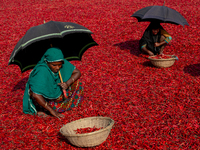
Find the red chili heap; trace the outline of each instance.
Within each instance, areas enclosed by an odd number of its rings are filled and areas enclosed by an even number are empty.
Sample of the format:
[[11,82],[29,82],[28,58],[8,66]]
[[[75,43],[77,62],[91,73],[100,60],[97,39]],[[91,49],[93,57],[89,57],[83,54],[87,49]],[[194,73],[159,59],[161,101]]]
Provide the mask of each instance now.
[[103,127],[99,128],[96,128],[95,126],[92,128],[89,127],[85,128],[78,128],[77,130],[73,130],[77,133],[75,134],[81,134],[88,133],[100,130],[101,129],[103,129]]
[[164,55],[157,55],[150,58],[157,59],[167,59],[172,58],[172,56]]

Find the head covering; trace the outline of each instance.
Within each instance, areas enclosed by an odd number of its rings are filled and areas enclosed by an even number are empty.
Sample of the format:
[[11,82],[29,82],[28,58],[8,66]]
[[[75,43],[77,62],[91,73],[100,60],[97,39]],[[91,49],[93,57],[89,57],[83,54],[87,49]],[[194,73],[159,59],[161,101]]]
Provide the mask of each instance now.
[[30,96],[29,95],[29,89],[35,93],[41,95],[45,98],[50,99],[55,99],[59,97],[62,93],[62,90],[61,87],[57,84],[61,82],[58,73],[56,73],[52,72],[50,68],[48,67],[47,62],[53,62],[62,61],[64,62],[60,70],[63,80],[63,82],[66,82],[71,76],[75,68],[76,67],[66,60],[64,58],[63,54],[61,50],[57,48],[49,48],[45,53],[41,59],[38,63],[34,68],[30,74],[28,82],[27,82],[23,100],[23,112],[27,114],[36,114],[37,112]]
[[62,52],[59,48],[56,48],[52,47],[54,48],[49,48],[45,53],[41,59],[40,63],[42,63],[46,61],[51,62],[65,61],[64,60],[64,56]]
[[148,49],[155,54],[159,53],[160,49],[160,47],[154,47],[154,43],[159,42],[161,35],[161,31],[159,31],[157,35],[153,35],[152,30],[153,29],[162,29],[164,28],[160,25],[161,24],[157,22],[154,22],[150,23],[150,24],[145,31],[142,37],[139,42],[139,46],[141,47],[146,44],[147,49]]

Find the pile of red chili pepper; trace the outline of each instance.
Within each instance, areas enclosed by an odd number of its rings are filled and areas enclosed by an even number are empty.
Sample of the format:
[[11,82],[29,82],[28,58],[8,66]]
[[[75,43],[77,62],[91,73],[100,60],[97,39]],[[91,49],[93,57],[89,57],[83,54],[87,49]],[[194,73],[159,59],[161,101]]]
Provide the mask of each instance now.
[[[61,127],[65,124],[82,118],[94,116],[100,116],[109,117],[113,119],[115,123],[106,141],[100,145],[95,147],[95,150],[123,150],[127,149],[140,150],[197,150],[200,146],[200,109],[199,105],[200,97],[200,47],[199,43],[200,39],[199,32],[200,20],[198,0],[167,0],[166,6],[176,10],[184,16],[189,24],[189,26],[183,26],[166,23],[161,23],[164,29],[172,36],[172,40],[165,48],[163,53],[171,55],[179,56],[179,60],[171,67],[163,69],[159,69],[153,66],[149,60],[140,56],[140,52],[139,41],[150,22],[139,22],[136,18],[130,17],[133,13],[142,8],[147,6],[156,5],[163,6],[163,0],[158,1],[144,0],[52,0],[1,0],[0,3],[0,63],[0,149],[4,150],[25,149],[44,149],[42,150],[55,149],[80,150],[83,148],[77,148],[65,141],[66,139],[58,134]],[[60,120],[58,118],[50,116],[42,117],[35,115],[24,114],[22,109],[24,90],[31,70],[22,73],[17,65],[7,65],[11,54],[16,44],[30,28],[44,23],[50,21],[73,22],[84,26],[93,32],[92,36],[99,45],[89,48],[83,55],[81,61],[69,61],[73,64],[80,70],[82,75],[80,79],[84,88],[84,99],[81,106],[68,111],[64,113],[65,117]],[[86,150],[94,150],[94,148],[89,148]]]
[[150,58],[157,59],[168,59],[173,57],[170,55],[155,55],[157,56],[153,56]]
[[75,134],[80,134],[89,133],[100,130],[101,129],[103,129],[103,127],[98,128],[94,126],[95,127],[90,128],[92,127],[82,128],[78,128],[77,130],[73,130],[77,133]]

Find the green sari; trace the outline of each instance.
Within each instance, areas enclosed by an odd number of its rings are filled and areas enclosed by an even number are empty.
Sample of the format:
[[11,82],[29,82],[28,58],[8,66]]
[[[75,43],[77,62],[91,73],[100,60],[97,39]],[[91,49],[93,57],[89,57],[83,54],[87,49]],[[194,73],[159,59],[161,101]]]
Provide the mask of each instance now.
[[23,100],[23,112],[26,114],[37,114],[37,111],[35,106],[30,96],[30,88],[33,93],[35,93],[41,95],[45,98],[50,99],[57,99],[62,93],[62,88],[57,84],[61,82],[61,81],[58,73],[53,73],[49,67],[48,68],[47,62],[52,62],[63,61],[63,64],[60,70],[63,80],[63,82],[66,82],[71,76],[75,68],[76,67],[66,60],[65,60],[61,50],[57,48],[49,48],[38,63],[34,68],[30,74],[29,77],[25,90]]

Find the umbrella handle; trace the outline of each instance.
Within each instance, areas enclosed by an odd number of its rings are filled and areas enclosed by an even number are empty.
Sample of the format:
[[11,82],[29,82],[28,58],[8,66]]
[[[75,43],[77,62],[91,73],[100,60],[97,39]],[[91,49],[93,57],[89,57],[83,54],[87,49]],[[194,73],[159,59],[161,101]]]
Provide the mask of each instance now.
[[[62,84],[63,82],[62,77],[59,69],[59,75],[61,82]],[[67,91],[63,89],[63,93],[65,97],[66,99],[67,97],[66,92]]]

